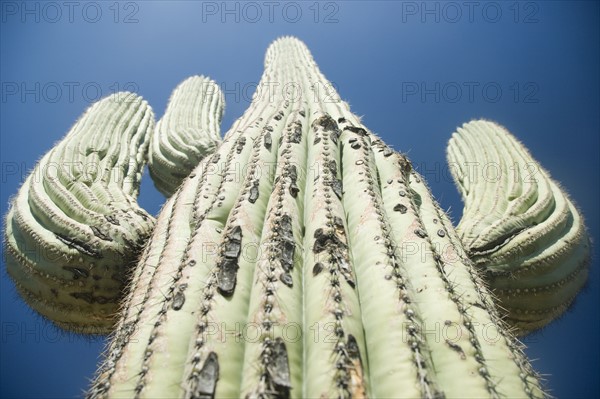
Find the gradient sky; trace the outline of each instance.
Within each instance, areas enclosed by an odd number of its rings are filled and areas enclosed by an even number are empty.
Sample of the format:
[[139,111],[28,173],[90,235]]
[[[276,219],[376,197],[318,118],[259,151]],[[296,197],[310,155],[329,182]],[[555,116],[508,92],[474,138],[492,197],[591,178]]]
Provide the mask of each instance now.
[[[172,89],[188,75],[206,74],[222,85],[227,105],[222,127],[225,132],[247,107],[256,83],[261,75],[265,51],[270,42],[282,35],[295,35],[307,44],[320,68],[363,122],[393,147],[408,154],[416,168],[424,174],[436,198],[458,223],[463,207],[445,164],[445,145],[455,128],[470,119],[484,117],[505,125],[529,148],[533,155],[571,195],[584,214],[592,237],[599,242],[599,159],[600,111],[599,6],[597,2],[413,2],[409,1],[285,2],[201,2],[71,2],[1,1],[0,28],[1,134],[1,214],[6,214],[8,202],[35,163],[69,129],[79,115],[95,100],[118,90],[133,90],[146,98],[160,118]],[[0,286],[0,397],[63,398],[80,397],[93,373],[105,342],[101,338],[86,339],[62,333],[31,312],[18,297],[2,263]],[[599,395],[600,279],[597,254],[593,262],[589,285],[570,312],[544,330],[523,339],[536,368],[546,376],[551,393],[558,398],[580,398]],[[156,215],[163,201],[146,174],[139,201],[150,212]]]

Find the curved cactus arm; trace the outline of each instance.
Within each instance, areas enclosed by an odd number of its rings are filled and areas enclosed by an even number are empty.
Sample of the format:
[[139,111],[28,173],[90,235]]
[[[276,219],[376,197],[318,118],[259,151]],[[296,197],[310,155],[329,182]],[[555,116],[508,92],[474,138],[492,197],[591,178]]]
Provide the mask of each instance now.
[[187,398],[242,397],[246,398],[405,396],[428,397],[518,397],[535,398],[543,396],[538,379],[517,344],[500,322],[489,293],[463,251],[454,230],[406,159],[389,148],[362,125],[321,74],[305,46],[294,38],[283,38],[269,46],[261,85],[277,82],[279,88],[296,87],[293,102],[279,89],[272,95],[256,94],[248,111],[233,126],[216,152],[202,161],[165,205],[133,278],[130,292],[124,302],[123,315],[89,395],[93,398],[116,397],[183,397]]
[[192,76],[179,84],[172,94],[164,115],[157,124],[150,148],[148,164],[150,174],[158,190],[167,197],[171,196],[180,185],[183,180],[199,163],[202,159],[213,152],[221,142],[220,131],[220,124],[224,109],[224,99],[222,91],[215,82],[204,76]]
[[117,306],[131,267],[154,224],[154,219],[137,205],[136,198],[150,136],[154,125],[154,117],[150,107],[142,98],[130,93],[116,93],[91,106],[62,140],[39,161],[14,198],[7,216],[4,240],[7,270],[21,295],[31,307],[60,327],[82,333],[107,333],[116,321]]
[[590,255],[590,242],[581,216],[564,191],[506,129],[492,122],[479,120],[466,123],[453,134],[448,147],[448,159],[454,179],[462,194],[465,204],[464,213],[457,230],[470,257],[484,274],[487,281],[506,313],[506,321],[515,328],[518,334],[525,334],[543,326],[559,316],[567,309],[587,280]]

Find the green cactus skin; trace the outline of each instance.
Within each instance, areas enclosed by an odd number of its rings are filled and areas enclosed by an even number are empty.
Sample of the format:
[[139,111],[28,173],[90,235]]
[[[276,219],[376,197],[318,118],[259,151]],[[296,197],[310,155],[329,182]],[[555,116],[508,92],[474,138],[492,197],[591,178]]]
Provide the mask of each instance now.
[[12,201],[6,219],[4,241],[7,270],[22,297],[33,309],[63,328],[81,333],[106,333],[111,331],[117,319],[118,303],[124,289],[125,282],[154,225],[154,219],[137,205],[136,199],[150,135],[154,126],[154,116],[148,104],[139,97],[131,93],[120,92],[112,95],[91,106],[62,140],[39,161]]
[[248,111],[235,123],[216,152],[203,160],[165,205],[133,276],[120,321],[87,397],[283,398],[288,397],[516,397],[535,398],[544,396],[538,379],[514,338],[501,321],[491,295],[468,258],[453,227],[407,159],[391,149],[361,124],[319,71],[307,48],[295,38],[282,38],[268,48],[261,84],[277,82],[279,89],[295,85],[294,102],[281,89],[269,96],[256,94]]
[[507,314],[506,320],[521,335],[540,328],[559,316],[567,309],[587,280],[590,255],[590,241],[580,214],[563,190],[506,129],[492,122],[479,120],[465,124],[455,132],[448,146],[448,158],[455,181],[461,192],[465,203],[464,213],[457,230],[469,256],[484,273],[487,282]]
[[150,174],[157,189],[167,197],[171,196],[183,181],[204,157],[212,153],[220,143],[220,124],[224,108],[224,101],[222,92],[217,84],[208,78],[201,76],[193,76],[180,83],[173,92],[164,116],[158,122],[150,144],[148,165]]

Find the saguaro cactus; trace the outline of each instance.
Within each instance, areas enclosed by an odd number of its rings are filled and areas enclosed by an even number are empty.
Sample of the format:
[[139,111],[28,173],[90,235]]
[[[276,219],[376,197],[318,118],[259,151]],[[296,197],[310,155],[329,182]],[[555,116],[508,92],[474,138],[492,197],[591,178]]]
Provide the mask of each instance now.
[[142,98],[131,93],[116,93],[93,105],[73,127],[66,137],[42,158],[28,177],[13,200],[6,219],[5,248],[7,270],[19,292],[31,307],[60,326],[77,332],[102,333],[110,332],[116,320],[118,306],[128,275],[153,227],[155,219],[137,205],[136,199],[150,136],[154,123],[153,111]]
[[[215,153],[204,159],[166,203],[133,276],[120,319],[88,397],[179,397],[194,398],[225,397],[543,397],[538,378],[499,315],[494,300],[451,224],[410,162],[364,127],[321,74],[305,46],[294,38],[278,39],[267,51],[264,75],[249,109],[233,126]],[[560,292],[557,300],[568,302],[572,295]],[[493,145],[509,136],[489,136]],[[552,239],[536,241],[543,246],[552,247]],[[276,82],[280,90],[264,92]],[[544,235],[545,228],[529,230]],[[534,220],[543,225],[547,218],[541,217]]]
[[[565,310],[586,279],[590,245],[580,216],[568,198],[509,133],[491,122],[477,121],[464,125],[452,138],[448,152],[454,175],[465,199],[465,214],[456,231],[407,157],[390,148],[363,125],[320,72],[304,44],[293,38],[282,38],[268,48],[263,76],[250,107],[219,143],[218,128],[223,106],[221,91],[207,78],[195,77],[183,82],[176,90],[152,140],[149,168],[159,190],[169,197],[156,221],[134,203],[153,124],[153,113],[141,98],[122,92],[93,105],[66,137],[41,160],[16,195],[7,217],[5,239],[8,272],[29,304],[62,327],[97,333],[111,330],[119,302],[121,314],[88,396],[92,398],[119,397],[251,398],[286,397],[544,397],[539,379],[513,336],[540,327]],[[512,179],[506,173],[498,180],[472,180],[468,167],[474,163],[516,172]],[[131,264],[147,240],[136,267]],[[55,166],[61,166],[56,175],[47,174]],[[532,166],[536,175],[524,178]]]

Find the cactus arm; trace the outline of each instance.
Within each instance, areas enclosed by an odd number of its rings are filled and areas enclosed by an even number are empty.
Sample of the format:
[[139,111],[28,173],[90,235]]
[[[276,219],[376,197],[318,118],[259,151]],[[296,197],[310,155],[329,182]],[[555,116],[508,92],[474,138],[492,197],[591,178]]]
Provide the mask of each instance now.
[[215,82],[206,77],[200,76],[193,76],[181,82],[173,92],[164,115],[157,124],[149,151],[149,159],[148,163],[150,174],[158,190],[166,196],[171,196],[184,179],[198,164],[203,158],[212,153],[221,142],[220,133],[220,124],[224,108],[224,101],[222,92]]
[[[461,191],[465,204],[465,211],[457,230],[470,256],[478,267],[485,271],[485,277],[507,314],[507,322],[516,328],[519,334],[524,334],[546,325],[565,311],[587,280],[590,252],[589,240],[580,214],[563,190],[549,176],[514,137],[505,129],[489,121],[473,121],[460,127],[449,142],[448,157],[455,180]],[[465,167],[468,163],[479,166],[471,171]],[[486,175],[485,171],[490,169],[496,172]],[[485,200],[493,196],[494,201]],[[479,148],[487,148],[483,153]]]
[[19,292],[34,309],[61,327],[79,332],[104,333],[110,330],[115,320],[117,304],[132,263],[153,226],[154,219],[140,208],[135,201],[150,135],[154,123],[152,111],[145,101],[130,93],[116,93],[91,106],[64,138],[40,160],[15,197],[6,218],[5,242],[7,271],[12,277]]

